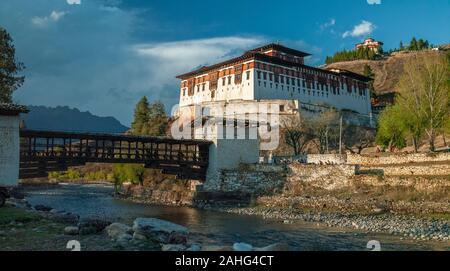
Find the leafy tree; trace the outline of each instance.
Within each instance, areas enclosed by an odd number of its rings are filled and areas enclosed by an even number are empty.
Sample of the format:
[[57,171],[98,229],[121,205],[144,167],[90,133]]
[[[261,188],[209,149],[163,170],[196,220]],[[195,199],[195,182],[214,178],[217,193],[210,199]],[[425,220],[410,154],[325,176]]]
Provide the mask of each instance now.
[[406,146],[406,135],[405,128],[403,124],[402,113],[403,113],[401,108],[395,105],[385,108],[387,109],[383,110],[379,117],[378,128],[376,136],[376,142],[391,151],[393,147],[402,148]]
[[413,58],[406,62],[404,68],[404,72],[399,82],[398,89],[400,94],[396,101],[403,110],[403,114],[413,136],[416,137],[420,136],[421,132],[425,132],[428,137],[431,151],[435,151],[435,139],[439,130],[445,126],[450,116],[450,87],[449,83],[450,65],[447,59],[437,54],[433,55],[423,56]]
[[160,101],[156,101],[150,105],[149,110],[149,121],[147,125],[146,126],[146,131],[144,134],[152,136],[161,136],[165,135],[166,130],[167,130],[169,119],[165,111],[164,106]]
[[415,37],[414,36],[411,40],[409,47],[409,50],[418,50],[418,48],[417,41]]
[[399,51],[400,49],[400,51],[404,51],[405,49],[404,45],[402,41],[400,41]]
[[132,129],[132,133],[135,134],[141,134],[145,124],[149,122],[149,112],[150,110],[148,101],[146,97],[144,95],[137,104],[135,108],[134,115],[134,120],[131,127]]
[[134,120],[132,124],[132,134],[137,135],[161,136],[165,135],[165,132],[168,126],[169,119],[165,111],[164,106],[160,101],[156,101],[149,105],[147,98],[143,97],[136,106],[134,116]]
[[14,91],[21,87],[24,81],[24,76],[18,76],[17,74],[22,71],[25,67],[23,63],[19,62],[15,57],[15,48],[13,44],[13,40],[9,34],[4,28],[0,27],[0,102],[5,103],[12,103],[12,95]]

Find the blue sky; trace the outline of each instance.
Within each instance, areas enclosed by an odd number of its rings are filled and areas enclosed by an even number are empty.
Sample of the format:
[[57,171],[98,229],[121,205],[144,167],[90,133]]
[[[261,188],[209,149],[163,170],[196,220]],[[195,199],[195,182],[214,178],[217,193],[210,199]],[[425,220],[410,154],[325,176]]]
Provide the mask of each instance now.
[[371,36],[385,43],[385,49],[397,47],[400,40],[408,42],[412,36],[427,39],[434,44],[450,43],[450,0],[326,0],[234,1],[110,0],[0,0],[0,24],[11,33],[15,41],[18,58],[27,65],[25,85],[13,96],[17,102],[36,105],[68,105],[103,116],[114,116],[127,126],[131,122],[134,105],[141,96],[146,95],[151,100],[158,99],[164,102],[168,110],[178,101],[179,82],[174,76],[199,66],[213,63],[240,54],[245,50],[266,43],[275,41],[314,54],[306,61],[312,65],[321,65],[327,55],[333,54],[336,50],[349,49],[366,37]]

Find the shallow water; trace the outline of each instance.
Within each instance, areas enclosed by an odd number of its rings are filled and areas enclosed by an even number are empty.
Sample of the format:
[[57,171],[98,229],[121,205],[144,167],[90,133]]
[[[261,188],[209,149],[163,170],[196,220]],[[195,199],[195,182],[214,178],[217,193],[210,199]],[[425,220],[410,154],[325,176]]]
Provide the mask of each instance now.
[[190,238],[191,242],[214,244],[231,245],[235,242],[245,242],[257,246],[264,246],[278,242],[288,243],[292,249],[299,250],[370,250],[365,247],[368,241],[375,240],[380,241],[382,250],[443,250],[448,249],[448,244],[443,243],[402,240],[398,237],[385,234],[366,233],[350,229],[334,229],[317,225],[316,223],[298,222],[291,224],[285,224],[281,221],[275,220],[267,220],[257,216],[246,216],[196,209],[188,207],[173,207],[139,204],[112,198],[113,190],[112,186],[96,185],[63,184],[55,187],[47,188],[26,188],[27,199],[32,205],[43,204],[59,210],[63,210],[79,214],[82,217],[99,217],[130,224],[138,217],[154,217],[170,221],[188,227],[192,233]]

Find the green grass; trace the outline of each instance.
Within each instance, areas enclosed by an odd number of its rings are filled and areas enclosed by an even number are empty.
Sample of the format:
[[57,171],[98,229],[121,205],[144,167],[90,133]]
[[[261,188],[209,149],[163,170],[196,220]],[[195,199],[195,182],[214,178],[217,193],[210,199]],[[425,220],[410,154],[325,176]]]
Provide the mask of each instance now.
[[4,207],[0,208],[0,225],[4,224],[8,224],[12,222],[13,221],[23,223],[25,223],[33,221],[37,221],[41,220],[42,217],[38,214],[24,210],[19,208],[12,207],[6,206],[8,207]]

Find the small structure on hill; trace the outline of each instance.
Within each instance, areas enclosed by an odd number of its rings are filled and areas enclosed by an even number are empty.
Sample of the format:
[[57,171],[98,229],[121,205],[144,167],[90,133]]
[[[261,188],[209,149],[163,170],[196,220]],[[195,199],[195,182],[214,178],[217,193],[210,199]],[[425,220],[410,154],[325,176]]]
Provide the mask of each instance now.
[[375,52],[375,53],[379,53],[380,50],[384,44],[383,42],[377,41],[372,38],[368,38],[364,40],[364,42],[356,44],[355,47],[356,51],[357,50],[361,48],[368,48]]

